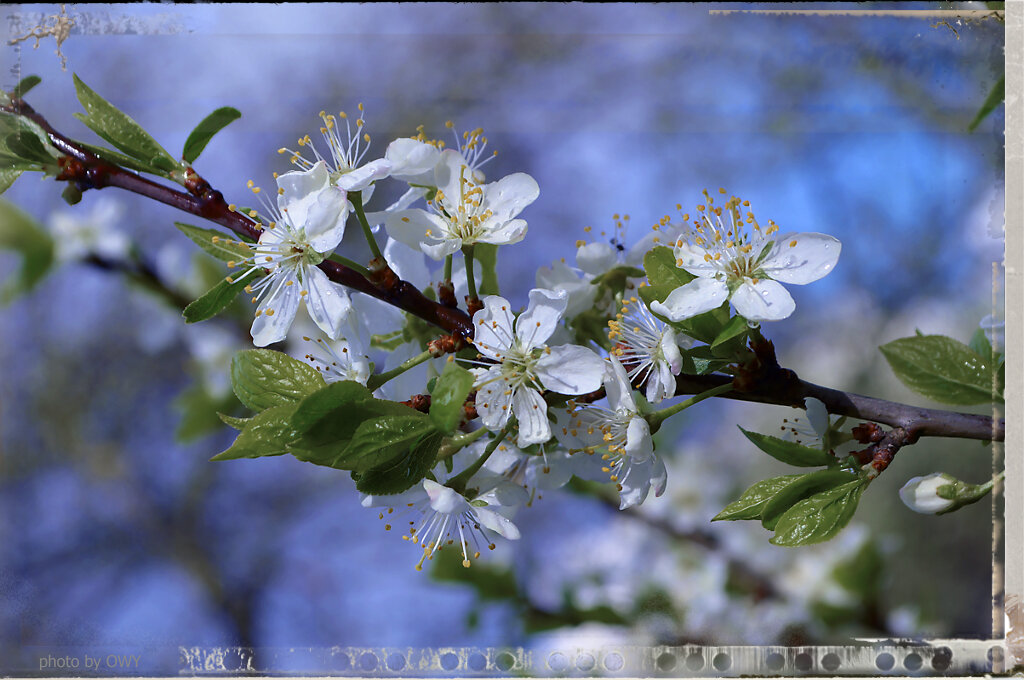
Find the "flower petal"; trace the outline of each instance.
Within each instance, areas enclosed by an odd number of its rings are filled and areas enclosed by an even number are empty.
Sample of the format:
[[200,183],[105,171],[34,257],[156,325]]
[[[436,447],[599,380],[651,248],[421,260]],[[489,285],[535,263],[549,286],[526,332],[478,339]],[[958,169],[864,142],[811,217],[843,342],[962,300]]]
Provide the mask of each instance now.
[[281,174],[276,178],[278,187],[283,191],[277,197],[278,206],[282,213],[288,215],[292,223],[297,227],[301,227],[306,221],[310,205],[315,202],[318,194],[330,186],[329,174],[325,162],[320,161],[307,171],[294,171]]
[[551,430],[547,416],[547,405],[537,390],[522,386],[514,391],[513,398],[513,410],[517,418],[519,430],[517,445],[521,448],[537,443],[542,443],[551,438]]
[[418,248],[412,248],[393,238],[389,237],[384,250],[385,259],[394,272],[402,279],[412,283],[421,289],[427,286],[430,281],[430,274],[422,252]]
[[605,370],[603,381],[610,408],[615,411],[625,410],[636,414],[637,409],[632,394],[632,386],[629,381],[627,374],[618,357],[613,354],[604,364]]
[[285,339],[299,307],[300,295],[300,286],[293,271],[277,270],[281,273],[271,275],[278,279],[267,285],[275,286],[259,306],[251,330],[254,346],[263,347]]
[[423,479],[423,487],[429,498],[429,505],[435,511],[442,514],[459,514],[472,508],[464,497],[454,490],[429,479]]
[[497,431],[504,427],[511,412],[512,398],[512,392],[511,385],[501,375],[500,367],[493,367],[484,374],[483,384],[478,387],[475,403],[479,415],[484,426],[491,431]]
[[527,232],[527,222],[521,218],[503,222],[493,217],[484,221],[480,227],[483,233],[475,238],[475,242],[487,243],[501,245],[509,245],[517,243],[523,240]]
[[304,225],[293,225],[303,229],[306,240],[314,250],[320,253],[327,253],[333,250],[343,238],[350,205],[345,192],[331,186],[318,194],[316,202],[310,205]]
[[841,241],[831,236],[818,233],[798,233],[778,236],[775,245],[761,266],[770,277],[781,282],[793,284],[805,284],[818,280],[831,272],[838,260],[841,249]]
[[604,372],[604,360],[590,349],[575,345],[563,345],[548,348],[535,365],[536,374],[545,388],[562,394],[571,395],[585,394],[597,390],[601,385]]
[[535,280],[537,287],[557,291],[565,291],[567,295],[567,304],[564,317],[570,319],[574,318],[593,306],[598,291],[596,286],[591,285],[587,277],[582,279],[563,261],[556,261],[549,267],[541,267],[537,272]]
[[414,249],[420,249],[420,245],[428,239],[427,233],[439,238],[446,234],[446,225],[442,219],[422,209],[408,209],[385,214],[384,219],[385,228],[389,236],[402,243]]
[[781,320],[791,315],[795,309],[795,303],[786,289],[777,281],[766,279],[754,284],[746,281],[739,286],[732,295],[731,300],[739,314],[749,320],[757,322]]
[[492,210],[495,219],[502,223],[506,222],[514,218],[527,206],[536,200],[539,195],[539,187],[536,181],[529,175],[525,173],[515,173],[483,187],[482,210]]
[[513,339],[513,316],[508,301],[500,296],[484,296],[482,300],[483,308],[475,313],[473,317],[474,336],[473,343],[480,352],[489,358],[500,361],[503,354],[511,346]]
[[[361,191],[365,189],[373,182],[388,177],[392,169],[391,162],[383,158],[370,162],[341,175],[335,183],[337,188],[347,191]],[[369,198],[364,197],[364,202]]]
[[515,540],[519,539],[521,535],[515,524],[509,519],[492,510],[481,507],[479,508],[473,508],[472,512],[483,527],[510,540]]
[[599,242],[593,242],[579,247],[576,256],[577,266],[583,271],[594,276],[602,274],[615,267],[618,263],[618,255],[616,249],[607,243]]
[[648,424],[644,418],[638,416],[631,419],[627,425],[626,442],[625,450],[626,454],[636,462],[642,462],[648,460],[651,456],[654,450],[650,430]]
[[305,272],[306,279],[303,283],[306,291],[305,299],[307,310],[315,323],[332,339],[336,339],[340,336],[342,325],[346,318],[351,307],[351,302],[345,288],[329,280],[324,272],[317,267],[306,267]]
[[539,288],[535,288],[530,291],[529,296],[530,301],[526,311],[520,315],[515,324],[516,336],[529,348],[535,348],[543,345],[554,331],[565,310],[568,303],[568,294],[564,291],[555,291]]
[[700,277],[672,291],[664,302],[654,301],[650,306],[651,311],[658,313],[673,321],[680,321],[714,309],[728,298],[728,287],[724,282],[711,278]]
[[440,160],[440,151],[434,146],[421,141],[409,138],[399,138],[390,143],[385,153],[385,157],[392,165],[391,176],[398,179],[406,179],[415,178],[430,171],[432,179],[434,168]]
[[805,401],[807,419],[819,439],[823,439],[830,426],[829,415],[823,402],[815,398],[807,398]]

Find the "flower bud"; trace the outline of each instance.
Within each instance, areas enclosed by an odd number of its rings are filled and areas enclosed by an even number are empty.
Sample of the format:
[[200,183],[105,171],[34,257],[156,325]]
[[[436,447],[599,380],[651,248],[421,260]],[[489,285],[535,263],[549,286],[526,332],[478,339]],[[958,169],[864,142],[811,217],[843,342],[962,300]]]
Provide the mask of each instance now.
[[911,478],[899,491],[900,498],[907,507],[916,512],[924,514],[945,514],[980,500],[990,492],[993,485],[992,481],[982,484],[968,484],[945,473],[937,473],[926,476]]

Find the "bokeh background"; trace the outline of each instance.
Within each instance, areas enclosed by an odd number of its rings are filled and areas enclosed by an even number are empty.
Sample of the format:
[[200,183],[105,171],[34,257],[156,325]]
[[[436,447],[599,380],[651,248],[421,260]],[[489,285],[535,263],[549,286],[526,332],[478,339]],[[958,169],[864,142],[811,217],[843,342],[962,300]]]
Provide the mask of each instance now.
[[[805,549],[776,548],[757,524],[707,521],[752,482],[790,470],[756,451],[734,425],[768,433],[795,410],[712,400],[681,417],[659,439],[669,465],[669,490],[634,513],[620,513],[600,499],[567,491],[547,494],[516,517],[524,539],[502,547],[474,569],[412,570],[418,554],[361,507],[348,475],[284,458],[208,463],[232,438],[208,413],[233,408],[225,374],[230,353],[247,342],[245,314],[186,328],[168,298],[131,286],[118,274],[77,259],[63,264],[31,292],[0,310],[0,671],[29,670],[46,650],[142,650],[142,672],[177,672],[181,647],[583,647],[614,644],[802,644],[843,642],[855,637],[941,636],[987,638],[991,635],[991,506],[983,502],[946,517],[917,516],[900,504],[896,491],[912,476],[942,470],[977,483],[990,475],[991,449],[976,442],[926,441],[904,451],[865,495],[853,524],[831,543]],[[876,346],[919,330],[969,340],[983,315],[1001,309],[1003,118],[1001,106],[972,133],[966,129],[1002,72],[1003,26],[995,20],[714,13],[757,5],[521,4],[498,5],[69,5],[76,24],[62,48],[69,70],[62,72],[52,38],[3,49],[5,88],[31,73],[44,78],[28,100],[66,135],[96,141],[77,120],[72,72],[136,119],[173,153],[209,111],[230,104],[244,114],[213,141],[195,167],[231,200],[245,201],[247,179],[269,186],[272,172],[289,169],[275,150],[318,128],[318,111],[352,110],[361,101],[376,153],[420,124],[440,137],[449,118],[462,129],[482,127],[499,156],[486,167],[490,178],[525,170],[538,180],[542,196],[525,214],[531,229],[525,242],[501,250],[502,294],[523,303],[537,268],[572,254],[585,225],[611,231],[613,213],[630,214],[629,244],[679,203],[691,211],[704,188],[727,187],[786,229],[832,233],[844,243],[835,273],[814,285],[792,289],[798,312],[765,328],[783,364],[814,383],[935,407],[896,382]],[[68,209],[56,184],[25,175],[4,196],[50,229],[64,212],[83,218],[112,198],[121,214],[101,227],[123,233],[162,285],[188,298],[219,274],[172,225],[185,215],[109,188]],[[52,5],[6,5],[3,39],[19,36],[60,8]],[[985,9],[985,3],[826,4],[829,9]],[[316,671],[318,662],[264,656],[256,668]],[[17,266],[15,255],[0,252],[0,272]],[[344,246],[358,259],[362,245],[347,237]]]

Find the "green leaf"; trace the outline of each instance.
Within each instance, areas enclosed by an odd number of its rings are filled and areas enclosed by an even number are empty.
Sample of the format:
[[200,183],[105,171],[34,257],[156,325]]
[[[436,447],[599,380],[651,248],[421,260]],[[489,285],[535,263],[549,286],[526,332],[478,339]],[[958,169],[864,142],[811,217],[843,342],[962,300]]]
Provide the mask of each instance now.
[[873,541],[866,541],[860,549],[850,558],[839,563],[832,571],[833,579],[841,586],[857,596],[858,601],[866,601],[872,594],[877,593],[880,589],[881,580],[878,575],[884,573],[885,563],[881,554]]
[[43,165],[56,165],[56,159],[54,155],[49,152],[47,147],[34,135],[25,131],[9,134],[4,141],[6,148],[17,157],[29,163]]
[[959,405],[989,403],[995,397],[1001,399],[1002,393],[993,394],[992,380],[993,370],[988,358],[981,356],[967,346],[949,337],[936,335],[927,335],[899,339],[879,347],[896,375],[908,388],[922,395],[939,402]]
[[283,455],[288,452],[287,443],[296,437],[296,433],[291,424],[291,418],[296,408],[296,404],[284,404],[266,409],[248,421],[230,448],[210,459],[215,461]]
[[866,484],[864,480],[858,479],[829,490],[817,493],[793,505],[778,521],[775,527],[775,536],[770,539],[770,543],[782,546],[797,546],[822,542],[830,539],[849,523],[854,514]]
[[114,165],[137,172],[143,173],[160,174],[160,170],[149,163],[139,161],[121,153],[107,148],[89,144],[82,142],[75,142],[102,160]]
[[424,420],[428,417],[403,404],[373,398],[367,389],[357,383],[349,381],[338,381],[306,397],[299,406],[293,419],[293,425],[301,435],[291,443],[290,450],[293,456],[303,461],[340,469],[352,469],[344,463],[344,454],[357,428],[365,421],[383,416],[411,416]]
[[179,222],[175,222],[176,227],[205,252],[220,260],[230,263],[243,261],[253,257],[253,251],[249,245],[217,230],[199,227]]
[[345,469],[353,469],[361,472],[380,465],[405,452],[421,438],[435,431],[428,419],[421,414],[416,415],[384,416],[367,420],[359,424],[348,446],[337,463]]
[[222,107],[214,111],[201,121],[190,134],[185,143],[181,157],[190,164],[196,160],[216,133],[235,120],[241,117],[241,112],[231,107]]
[[86,116],[75,115],[101,137],[120,150],[138,160],[153,166],[155,159],[161,158],[165,164],[169,161],[170,165],[165,167],[169,169],[177,166],[177,161],[140,126],[130,117],[105,100],[86,85],[75,74],[74,81],[78,98],[86,112]]
[[968,131],[974,131],[977,127],[998,105],[1004,101],[1005,97],[1005,74],[993,87],[982,106],[968,127]]
[[743,428],[739,427],[746,437],[760,449],[774,458],[788,464],[801,467],[812,467],[836,465],[838,461],[835,457],[819,449],[810,448],[772,436],[748,431]]
[[480,262],[482,275],[480,282],[478,284],[478,295],[499,295],[499,283],[496,269],[497,267],[497,244],[476,243],[474,247],[474,258]]
[[446,434],[453,432],[458,426],[463,417],[463,406],[474,382],[473,374],[453,361],[447,363],[431,394],[431,403],[429,411],[430,419],[438,430]]
[[832,489],[858,479],[856,475],[840,470],[824,470],[800,476],[776,493],[764,506],[761,513],[762,527],[773,531],[782,515],[799,502],[815,494]]
[[41,82],[41,78],[35,75],[31,75],[22,79],[15,87],[12,92],[13,96],[19,98],[23,98],[27,93]]
[[605,272],[591,280],[591,285],[595,285],[602,286],[609,289],[614,293],[623,293],[629,278],[637,278],[645,276],[645,271],[637,268],[625,265],[619,265]]
[[[0,168],[0,195],[6,192],[18,177],[24,172],[25,168],[12,167],[8,166]],[[0,157],[0,165],[3,165],[3,159]]]
[[672,291],[690,282],[696,277],[685,270],[676,266],[676,259],[672,249],[664,246],[658,246],[647,252],[644,257],[644,269],[649,283],[639,289],[640,295],[649,306],[655,300],[663,302]]
[[357,490],[363,493],[376,495],[395,494],[406,491],[425,477],[434,465],[436,457],[443,435],[437,431],[424,435],[406,452],[378,466],[371,468],[361,475],[356,484]]
[[[720,307],[679,322],[671,324],[696,340],[710,344],[716,339],[730,321],[729,303],[725,302]],[[720,358],[723,347],[731,354],[733,348],[727,344],[718,346],[719,351],[713,353]]]
[[246,424],[250,422],[253,418],[243,418],[235,417],[222,413],[217,413],[218,418],[224,423],[237,430],[241,430],[245,428]]
[[187,305],[183,311],[183,316],[187,323],[195,323],[206,320],[215,316],[228,307],[235,298],[253,278],[248,277],[244,279],[240,279],[229,282],[225,279],[220,281],[200,297]]
[[983,329],[977,327],[969,343],[969,347],[983,358],[988,359],[992,357],[993,353],[993,349]]
[[21,256],[21,265],[16,274],[6,279],[0,291],[0,303],[5,304],[9,302],[17,295],[28,292],[43,279],[53,265],[54,257],[54,243],[50,235],[36,224],[32,218],[8,201],[0,199],[0,248],[15,251]]
[[76,205],[82,200],[82,192],[77,185],[68,183],[65,187],[60,196],[70,205]]
[[353,381],[337,381],[329,384],[305,397],[298,406],[293,421],[294,426],[301,432],[306,432],[326,417],[332,414],[339,417],[343,416],[347,407],[351,407],[358,402],[374,400],[372,394],[365,386]]
[[775,477],[763,480],[756,483],[743,492],[739,499],[731,503],[715,516],[711,521],[728,520],[746,520],[759,519],[764,506],[778,493],[798,478],[805,475],[799,474]]
[[325,385],[324,380],[314,368],[281,352],[265,349],[253,349],[239,352],[233,358],[231,364],[231,376],[234,392],[243,404],[253,410],[260,411],[275,406],[296,403]]
[[730,319],[710,344],[712,349],[715,350],[723,346],[723,345],[740,337],[741,344],[749,329],[746,319],[740,316],[735,316]]

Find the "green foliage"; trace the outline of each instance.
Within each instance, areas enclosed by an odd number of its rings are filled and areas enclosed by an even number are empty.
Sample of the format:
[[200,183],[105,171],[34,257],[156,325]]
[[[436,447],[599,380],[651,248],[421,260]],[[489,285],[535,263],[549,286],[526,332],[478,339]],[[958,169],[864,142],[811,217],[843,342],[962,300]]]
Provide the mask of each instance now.
[[777,494],[797,479],[805,475],[799,474],[793,474],[766,479],[756,483],[743,492],[739,499],[731,503],[715,516],[711,521],[728,520],[749,520],[760,519],[764,506]]
[[231,447],[210,459],[215,461],[283,455],[288,452],[288,444],[297,434],[291,423],[291,418],[297,407],[293,402],[267,408],[247,422]]
[[214,135],[233,121],[241,117],[241,112],[231,107],[222,107],[214,111],[201,121],[190,134],[185,143],[182,153],[182,159],[191,164],[197,159]]
[[458,426],[464,415],[463,406],[468,395],[472,388],[474,380],[473,374],[453,361],[447,363],[444,370],[432,389],[429,413],[430,418],[437,430],[446,434],[452,433]]
[[989,93],[985,101],[968,127],[968,131],[974,131],[983,120],[996,109],[995,108],[1005,100],[1005,74],[993,87]]
[[15,87],[12,91],[13,97],[22,98],[32,89],[36,86],[41,83],[41,78],[35,75],[31,75],[22,79]]
[[404,492],[424,478],[434,465],[443,436],[440,432],[428,432],[415,442],[412,447],[389,460],[368,470],[360,476],[356,483],[357,490],[363,493],[376,495],[393,494]]
[[735,316],[730,319],[716,336],[710,344],[712,351],[720,352],[727,348],[730,350],[741,349],[744,347],[746,338],[749,328],[746,319],[740,316]]
[[671,248],[663,246],[657,246],[644,255],[644,268],[649,284],[640,289],[641,296],[648,305],[655,300],[663,302],[672,291],[697,278],[685,270],[676,266],[676,259]]
[[388,415],[365,420],[359,424],[345,450],[334,466],[361,472],[385,463],[407,451],[421,440],[434,431],[429,419],[423,414],[414,411],[411,415]]
[[176,227],[205,252],[220,260],[231,263],[243,261],[252,257],[253,251],[248,245],[215,229],[203,228],[179,222],[175,222]]
[[[7,191],[14,182],[24,171],[24,169],[9,166],[0,168],[0,196]],[[0,157],[0,163],[3,163],[3,159]]]
[[498,246],[494,244],[478,243],[474,245],[474,256],[476,260],[480,262],[482,275],[481,279],[478,283],[478,295],[500,295],[499,281],[497,274],[497,252]]
[[[405,405],[390,401],[375,399],[367,388],[353,381],[340,381],[331,384],[307,396],[300,404],[293,419],[293,423],[300,435],[291,443],[290,451],[297,459],[316,464],[341,469],[353,469],[346,456],[349,445],[359,427],[365,422],[385,416],[412,417],[425,421],[428,417]],[[378,460],[369,460],[361,467],[368,468],[388,461],[383,457]]]
[[627,285],[628,279],[643,277],[645,274],[644,270],[625,265],[619,265],[605,272],[591,280],[591,285],[595,285],[603,287],[609,290],[614,294],[623,294]]
[[236,430],[242,430],[248,422],[252,420],[252,418],[246,418],[234,417],[227,414],[219,412],[216,414],[220,421],[228,425]]
[[822,542],[830,539],[849,523],[855,511],[866,484],[866,480],[856,479],[829,490],[818,493],[798,502],[783,514],[775,526],[775,536],[769,540],[772,544],[783,546],[798,546]]
[[731,363],[729,359],[720,357],[709,345],[699,345],[687,350],[681,350],[681,355],[683,359],[682,372],[689,374],[695,374],[702,375],[723,369]]
[[314,368],[281,352],[265,349],[253,349],[239,352],[233,358],[231,364],[231,377],[233,389],[240,402],[251,409],[258,411],[285,404],[295,404],[324,386],[324,380]]
[[7,134],[4,140],[4,145],[9,153],[14,155],[20,162],[15,162],[16,167],[37,166],[56,166],[56,157],[54,152],[50,151],[50,147],[39,140],[37,136],[24,130]]
[[131,118],[96,93],[86,85],[75,74],[74,79],[77,96],[86,113],[74,115],[103,139],[124,153],[140,162],[141,167],[146,167],[146,172],[166,176],[168,172],[180,167],[178,162],[141,127]]
[[899,339],[879,347],[896,375],[907,387],[922,395],[939,402],[959,405],[989,403],[994,399],[1002,400],[1002,390],[993,393],[993,368],[989,359],[980,355],[969,347],[949,337],[934,335],[925,335]]
[[230,281],[226,279],[222,280],[201,296],[185,307],[183,315],[187,323],[194,323],[206,320],[215,316],[228,307],[238,294],[244,289],[251,277]]
[[0,304],[7,304],[16,296],[28,292],[43,279],[53,265],[54,257],[54,246],[53,239],[25,213],[6,200],[0,199],[0,248],[14,251],[21,256],[21,265],[16,274],[6,279],[0,291]]
[[748,431],[740,427],[745,436],[760,449],[771,456],[785,463],[800,467],[834,466],[838,464],[837,458],[821,450],[807,447],[772,436]]
[[761,514],[761,520],[762,526],[771,531],[775,531],[781,518],[791,509],[804,500],[859,479],[855,474],[840,470],[823,470],[800,476],[776,493],[765,505]]

